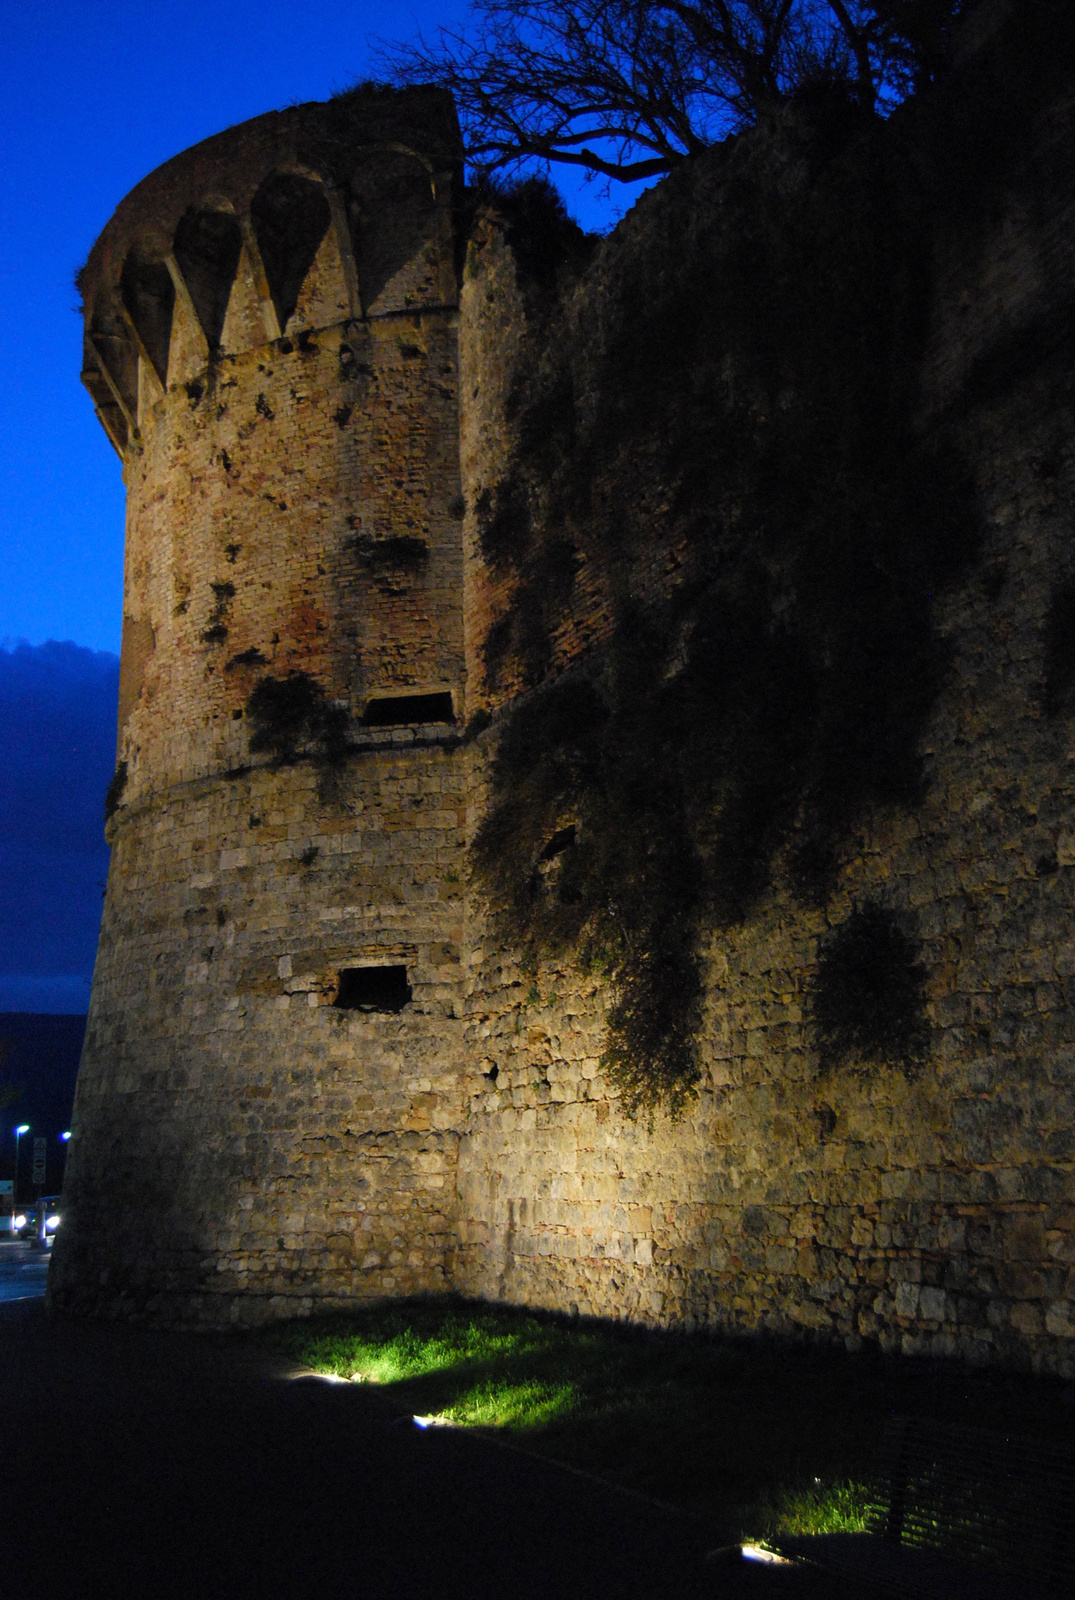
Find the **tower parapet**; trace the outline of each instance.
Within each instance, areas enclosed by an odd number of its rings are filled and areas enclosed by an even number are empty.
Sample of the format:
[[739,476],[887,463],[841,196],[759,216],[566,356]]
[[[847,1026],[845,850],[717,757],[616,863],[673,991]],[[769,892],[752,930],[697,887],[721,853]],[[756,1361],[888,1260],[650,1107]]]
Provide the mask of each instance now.
[[56,1305],[209,1323],[299,1309],[305,1303],[442,1286],[448,1233],[440,1201],[455,1155],[458,1090],[459,857],[465,804],[455,728],[465,713],[457,397],[457,281],[453,222],[460,149],[451,99],[434,91],[365,91],[260,117],[198,145],[151,174],[119,206],[79,277],[86,310],[84,380],[124,467],[128,504],[117,772],[109,832],[113,853],[74,1126],[64,1229],[50,1288]]

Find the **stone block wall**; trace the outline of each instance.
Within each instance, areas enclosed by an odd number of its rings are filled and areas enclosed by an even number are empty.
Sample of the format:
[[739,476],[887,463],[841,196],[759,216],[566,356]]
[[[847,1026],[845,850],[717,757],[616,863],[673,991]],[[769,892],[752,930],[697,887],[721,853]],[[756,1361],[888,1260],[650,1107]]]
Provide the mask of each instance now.
[[[462,948],[462,907],[450,865],[458,861],[465,797],[452,751],[375,753],[339,772],[303,766],[192,784],[145,803],[117,827],[88,1034],[79,1081],[63,1245],[57,1250],[50,1291],[57,1307],[215,1324],[301,1312],[313,1303],[444,1288],[451,1241],[462,1060],[457,997]],[[403,964],[414,998],[400,1014],[365,1013],[332,1005],[341,969]]]
[[[643,293],[672,294],[685,263],[735,239],[731,182],[806,215],[820,180],[792,125],[760,130],[690,165],[643,198],[551,308],[530,301],[494,212],[479,217],[457,289],[453,151],[444,105],[421,96],[296,109],[209,142],[152,175],[120,209],[87,266],[87,383],[124,463],[130,493],[120,749],[127,776],[110,830],[114,851],[50,1295],[57,1309],[221,1325],[388,1295],[444,1290],[667,1326],[727,1328],[1075,1372],[1075,749],[1070,698],[1049,696],[1049,655],[1075,626],[1072,344],[1074,99],[1059,56],[1034,76],[998,23],[955,86],[892,119],[882,154],[940,185],[918,269],[925,286],[912,429],[959,460],[974,521],[972,552],[929,607],[949,664],[920,736],[925,786],[914,802],[868,805],[845,833],[828,893],[810,901],[781,861],[745,917],[701,932],[705,982],[697,1093],[681,1118],[629,1116],[603,1068],[610,990],[567,959],[526,968],[467,890],[467,845],[490,805],[490,761],[527,676],[487,673],[485,644],[530,576],[486,563],[481,521],[519,456],[516,397],[569,332],[576,420],[600,409],[604,343]],[[547,611],[547,682],[596,671],[626,605],[663,604],[696,579],[699,536],[660,461],[664,416],[619,472],[589,485],[593,518],[618,494],[647,537],[581,541],[571,593]],[[857,905],[882,905],[912,931],[924,977],[928,1049],[905,1067],[825,1057],[815,1014],[820,959]],[[250,750],[249,703],[256,682],[303,672],[346,723],[343,748],[324,748],[313,725],[277,756]],[[342,973],[404,966],[413,997],[399,1012],[341,1007]],[[449,692],[455,723],[370,725],[369,700]],[[1017,134],[1002,98],[1022,70]],[[286,214],[309,249],[288,258]]]
[[[121,709],[111,867],[73,1130],[63,1229],[49,1285],[54,1308],[217,1324],[295,1313],[324,1302],[445,1288],[452,1237],[462,1058],[458,996],[464,941],[461,875],[468,797],[455,726],[465,713],[453,207],[457,153],[452,104],[436,94],[359,95],[272,115],[208,141],[150,176],[120,207],[84,269],[87,383],[124,462],[128,501]],[[299,720],[258,747],[250,697],[263,687],[307,686]]]
[[[557,962],[530,973],[473,925],[465,1052],[478,1066],[460,1148],[458,1285],[469,1293],[664,1325],[752,1330],[1075,1374],[1075,1015],[1071,987],[1075,858],[1070,708],[1050,714],[1045,686],[1049,640],[1072,579],[1071,534],[1075,489],[1071,360],[1075,219],[1068,182],[1075,130],[1070,80],[1031,116],[1024,138],[992,153],[991,186],[967,184],[962,208],[943,208],[930,245],[930,320],[921,370],[917,427],[953,443],[972,483],[977,553],[957,585],[937,601],[937,627],[952,660],[923,738],[927,787],[919,805],[873,809],[844,844],[834,887],[822,906],[805,903],[781,874],[744,921],[706,939],[706,1005],[698,1096],[682,1120],[627,1118],[601,1067],[608,994],[599,982]],[[858,904],[886,905],[915,931],[925,975],[929,1049],[917,1069],[824,1060],[812,1019],[820,951]],[[600,327],[621,284],[637,286],[651,257],[654,280],[694,220],[719,215],[726,162],[754,159],[748,152],[717,155],[646,196],[606,242],[562,313],[577,330]],[[510,328],[523,313],[504,288],[503,258],[475,256],[463,303],[501,304]],[[507,445],[467,462],[479,482],[495,483],[511,459],[510,417],[483,420],[482,438],[507,428]],[[552,676],[574,669],[583,625],[556,634]],[[638,500],[659,503],[644,458],[633,463]],[[772,182],[798,181],[777,140]],[[475,761],[475,810],[483,813],[488,769]],[[630,580],[659,593],[667,567]]]

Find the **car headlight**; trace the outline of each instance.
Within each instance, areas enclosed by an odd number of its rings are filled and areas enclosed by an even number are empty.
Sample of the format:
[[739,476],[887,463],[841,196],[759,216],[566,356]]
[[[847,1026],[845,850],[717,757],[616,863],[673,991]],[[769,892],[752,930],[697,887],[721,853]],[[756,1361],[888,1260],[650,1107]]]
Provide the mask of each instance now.
[[47,1229],[55,1229],[59,1226],[61,1219],[59,1215],[52,1215],[47,1217],[46,1222]]
[[27,1219],[25,1215],[20,1214],[15,1217],[14,1222],[15,1229],[20,1229],[26,1225]]

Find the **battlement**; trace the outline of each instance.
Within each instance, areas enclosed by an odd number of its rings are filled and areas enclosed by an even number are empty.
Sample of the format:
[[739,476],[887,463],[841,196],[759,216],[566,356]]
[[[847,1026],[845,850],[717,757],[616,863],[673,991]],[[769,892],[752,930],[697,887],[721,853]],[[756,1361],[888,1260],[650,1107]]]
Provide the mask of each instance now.
[[203,141],[150,174],[121,203],[78,276],[87,318],[83,376],[104,427],[121,456],[138,447],[146,417],[168,389],[196,381],[206,370],[252,349],[348,321],[456,305],[456,280],[451,245],[451,213],[462,164],[458,130],[451,98],[436,90],[383,91],[370,89],[265,115]]

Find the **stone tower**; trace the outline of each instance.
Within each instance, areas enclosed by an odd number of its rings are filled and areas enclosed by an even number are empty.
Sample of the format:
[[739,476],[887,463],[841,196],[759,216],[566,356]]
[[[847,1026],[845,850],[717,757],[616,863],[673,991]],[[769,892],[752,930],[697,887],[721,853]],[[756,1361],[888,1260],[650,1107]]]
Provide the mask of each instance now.
[[121,203],[80,276],[86,316],[84,380],[123,466],[128,498],[118,760],[109,827],[112,858],[50,1295],[56,1308],[220,1324],[372,1295],[443,1288],[459,1114],[460,865],[465,799],[457,732],[465,714],[454,209],[461,167],[453,106],[438,91],[365,91],[260,117],[199,144],[151,174]]

